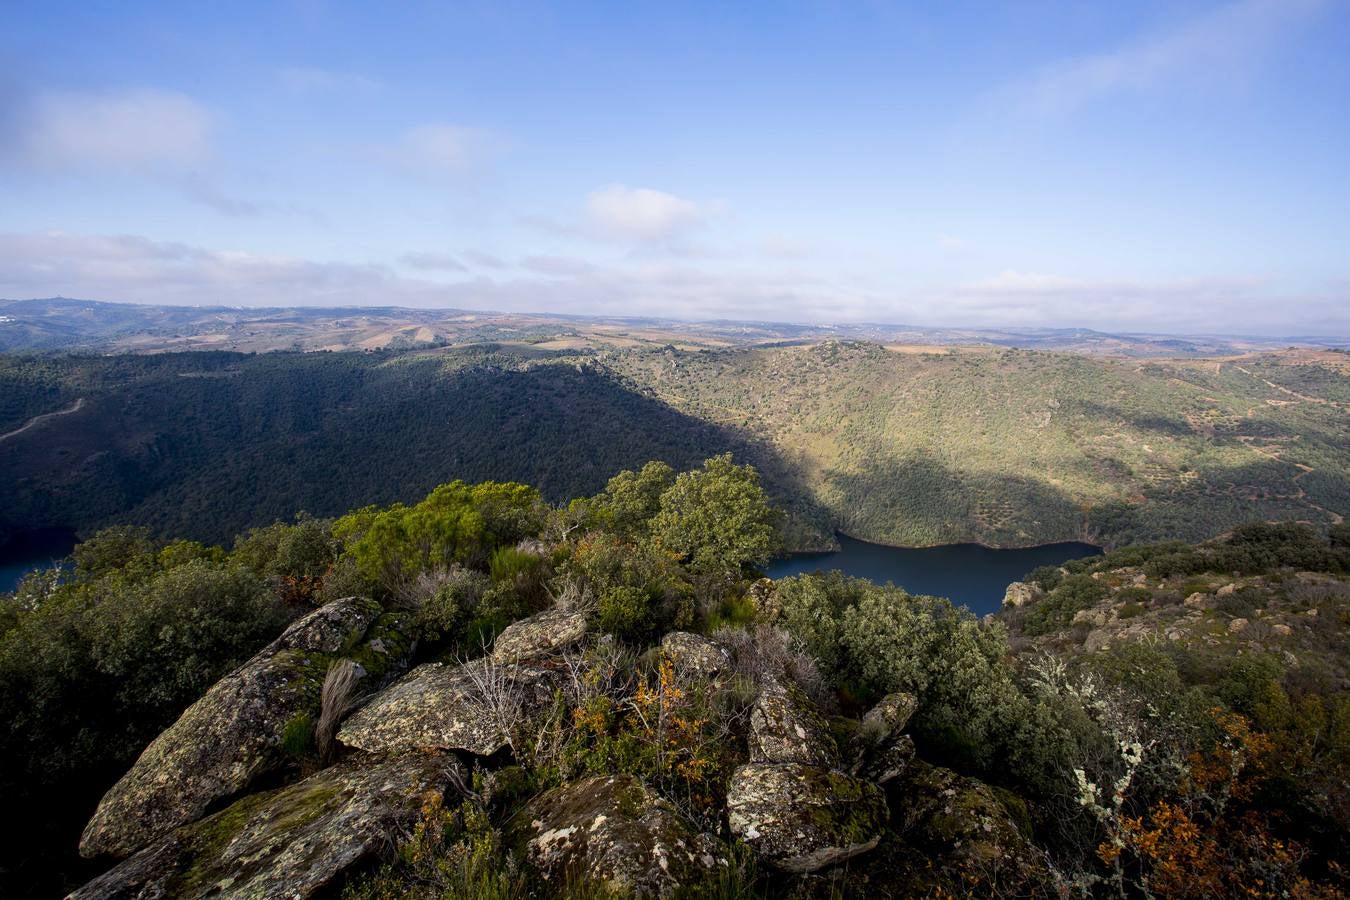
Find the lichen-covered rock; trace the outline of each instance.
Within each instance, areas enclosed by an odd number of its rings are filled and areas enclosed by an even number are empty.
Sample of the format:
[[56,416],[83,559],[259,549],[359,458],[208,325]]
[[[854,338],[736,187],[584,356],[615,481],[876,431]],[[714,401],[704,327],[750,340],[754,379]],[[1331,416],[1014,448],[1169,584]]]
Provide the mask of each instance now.
[[877,784],[884,784],[901,774],[915,752],[913,740],[902,732],[918,705],[917,699],[910,693],[898,692],[887,695],[865,714],[857,730],[849,741],[849,755],[852,760],[851,773]]
[[761,858],[784,871],[804,873],[835,865],[872,849],[878,842],[889,815],[884,796],[877,786],[845,774],[794,763],[780,764],[750,764],[738,767],[729,784],[727,799],[728,820],[732,833],[748,843]]
[[918,700],[914,695],[904,692],[895,692],[885,696],[863,716],[861,733],[876,744],[903,731],[918,706]]
[[760,692],[749,714],[749,743],[750,761],[754,763],[794,763],[825,768],[835,767],[839,762],[837,750],[826,723],[812,702],[793,682],[766,675],[761,681]]
[[72,900],[110,900],[114,898],[138,898],[227,896],[237,898],[300,898],[312,896],[353,865],[388,847],[389,836],[408,826],[428,792],[444,790],[449,772],[459,766],[450,755],[413,754],[384,761],[351,759],[285,788],[244,798],[220,812],[169,834],[73,893]]
[[712,679],[729,670],[732,664],[732,655],[726,647],[704,636],[686,632],[672,632],[665,635],[661,644],[662,651],[673,663],[677,672],[683,675],[700,679]]
[[497,665],[486,658],[455,665],[425,663],[374,697],[346,720],[336,735],[341,744],[374,753],[418,749],[462,750],[480,756],[491,756],[509,745],[510,729],[524,726],[552,706],[555,690],[562,685],[563,673],[543,666]]
[[321,686],[329,663],[342,653],[360,650],[363,637],[380,612],[379,605],[367,599],[347,598],[332,602],[293,623],[279,638],[211,688],[145,749],[130,771],[107,792],[84,831],[79,849],[84,856],[126,855],[175,828],[198,819],[213,802],[239,794],[257,778],[288,764],[279,744],[287,723],[301,714],[317,714]]
[[771,624],[777,621],[782,615],[782,603],[778,596],[775,582],[771,579],[766,577],[757,580],[751,584],[747,592],[746,596],[753,606],[760,621]]
[[515,818],[509,840],[524,849],[527,858],[545,880],[561,882],[569,876],[592,878],[624,893],[642,896],[669,897],[682,887],[695,886],[720,866],[726,865],[725,855],[715,839],[696,831],[667,800],[661,799],[633,776],[600,776],[565,784],[532,800]]
[[915,760],[888,789],[895,814],[892,828],[912,852],[918,871],[966,885],[968,890],[982,878],[997,876],[1003,893],[1012,896],[1041,896],[1050,893],[1050,875],[1042,853],[1033,846],[1018,826],[1019,818],[1028,829],[1030,821],[1020,800],[973,779]]
[[1024,582],[1013,582],[1007,586],[1002,607],[1009,608],[1019,607],[1027,603],[1034,602],[1042,598],[1045,594],[1044,590],[1037,584]]
[[580,641],[586,635],[587,623],[584,613],[574,608],[562,605],[557,605],[536,615],[520,620],[505,628],[495,640],[491,655],[493,661],[499,663],[513,663],[554,654]]

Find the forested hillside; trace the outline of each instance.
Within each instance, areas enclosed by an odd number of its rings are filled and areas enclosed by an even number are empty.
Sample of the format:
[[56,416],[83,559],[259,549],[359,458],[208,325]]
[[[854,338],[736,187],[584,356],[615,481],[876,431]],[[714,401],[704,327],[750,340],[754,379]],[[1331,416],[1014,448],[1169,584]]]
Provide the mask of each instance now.
[[827,341],[816,345],[724,350],[560,350],[490,344],[423,352],[238,354],[218,352],[76,357],[0,356],[0,534],[58,525],[86,534],[105,522],[148,524],[155,532],[212,540],[303,510],[325,516],[364,503],[411,499],[448,478],[530,481],[553,501],[596,490],[609,472],[656,457],[680,468],[715,452],[731,451],[757,464],[775,501],[790,511],[790,547],[821,546],[835,528],[867,540],[905,545],[974,541],[1009,547],[1077,538],[1105,544],[1169,538],[1202,539],[1252,517],[1334,523],[1350,511],[1350,356],[1336,351],[1300,351],[1209,360],[1140,361],[994,348],[887,348],[876,344]]
[[343,353],[253,355],[207,352],[142,356],[35,358],[0,357],[0,435],[19,427],[31,416],[84,401],[81,409],[0,441],[0,533],[60,525],[83,531],[114,521],[148,525],[157,533],[220,542],[251,526],[306,513],[331,516],[357,505],[412,499],[450,478],[527,480],[554,501],[593,492],[616,470],[659,458],[679,468],[728,449],[755,460],[773,477],[776,497],[815,521],[816,541],[823,540],[823,517],[810,511],[770,448],[752,448],[753,436],[680,413],[662,402],[628,389],[583,358],[546,353],[500,355],[489,345],[431,356]]
[[814,346],[698,353],[620,354],[611,358],[614,368],[685,413],[768,439],[796,470],[842,530],[867,540],[905,545],[974,541],[1010,547],[1074,538],[1108,544],[1173,537],[1198,540],[1252,518],[1337,522],[1350,510],[1350,356],[1340,352],[1283,354],[1219,360],[1137,361],[1018,350],[885,348],[875,344],[828,342]]

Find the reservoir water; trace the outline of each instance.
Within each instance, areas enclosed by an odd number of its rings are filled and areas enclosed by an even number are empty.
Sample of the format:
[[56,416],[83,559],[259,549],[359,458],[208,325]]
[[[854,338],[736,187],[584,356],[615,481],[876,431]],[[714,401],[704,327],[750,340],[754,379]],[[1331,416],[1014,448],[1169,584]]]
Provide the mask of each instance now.
[[70,554],[74,546],[74,535],[67,530],[54,528],[36,530],[22,535],[0,546],[0,593],[13,591],[25,575],[36,569],[49,568]]
[[1040,565],[1058,565],[1072,559],[1101,554],[1101,549],[1085,543],[1069,542],[1018,549],[993,549],[974,544],[957,544],[923,548],[899,548],[869,543],[838,534],[841,549],[835,552],[796,554],[775,561],[767,567],[766,574],[773,579],[818,571],[840,570],[846,574],[881,584],[891,582],[911,593],[945,597],[979,615],[997,611],[1001,605],[1006,586]]

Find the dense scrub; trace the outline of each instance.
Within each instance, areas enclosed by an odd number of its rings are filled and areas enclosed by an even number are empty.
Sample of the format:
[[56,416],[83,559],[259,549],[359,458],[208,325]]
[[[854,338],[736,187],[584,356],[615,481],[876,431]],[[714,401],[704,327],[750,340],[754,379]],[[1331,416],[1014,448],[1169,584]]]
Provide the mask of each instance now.
[[[583,646],[542,720],[509,722],[506,755],[472,772],[460,798],[431,797],[383,864],[347,879],[346,897],[613,895],[581,877],[541,882],[512,843],[523,806],[544,791],[595,775],[631,776],[693,824],[727,842],[729,863],[690,895],[777,896],[791,890],[853,895],[995,892],[1006,873],[931,854],[897,821],[887,827],[883,850],[809,880],[773,871],[728,837],[724,808],[730,774],[749,758],[747,709],[769,677],[796,685],[828,718],[832,747],[856,746],[862,712],[885,695],[913,694],[914,775],[887,788],[893,792],[957,783],[948,768],[992,786],[959,796],[1014,822],[1056,891],[1103,895],[1229,894],[1241,888],[1262,896],[1335,896],[1345,885],[1350,719],[1343,640],[1281,645],[1271,629],[1238,647],[1159,638],[1159,631],[1121,632],[1089,649],[1069,642],[1076,626],[1061,611],[1113,603],[1125,627],[1163,613],[1182,584],[1246,603],[1255,579],[1306,612],[1316,583],[1318,617],[1343,632],[1350,610],[1345,529],[1324,534],[1298,525],[1251,525],[1213,544],[1127,548],[1030,576],[1045,595],[994,620],[980,620],[944,601],[830,574],[766,582],[756,572],[782,545],[781,523],[753,469],[721,455],[681,474],[661,462],[620,473],[594,495],[555,506],[525,484],[450,482],[415,503],[362,507],[334,520],[306,518],[245,533],[227,550],[184,541],[163,543],[134,528],[107,529],[78,547],[69,570],[34,574],[0,605],[0,777],[20,812],[5,843],[6,893],[49,893],[88,873],[70,862],[76,831],[99,795],[145,744],[216,678],[260,647],[298,613],[351,593],[369,596],[413,621],[421,661],[480,658],[505,625],[561,602],[582,612],[599,637]],[[674,629],[712,634],[730,662],[718,678],[684,668],[657,642]],[[286,744],[299,774],[330,763],[332,726],[288,722]]]

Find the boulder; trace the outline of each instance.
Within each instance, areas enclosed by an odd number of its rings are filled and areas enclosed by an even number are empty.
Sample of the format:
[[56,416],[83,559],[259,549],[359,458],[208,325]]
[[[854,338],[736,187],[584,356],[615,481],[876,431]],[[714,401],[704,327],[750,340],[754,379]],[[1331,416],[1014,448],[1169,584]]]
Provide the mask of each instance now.
[[1277,623],[1271,626],[1274,633],[1283,636],[1290,636],[1292,633],[1292,627],[1283,623]]
[[862,734],[877,744],[903,731],[918,706],[918,700],[914,695],[904,692],[895,692],[884,697],[872,708],[865,713],[862,719]]
[[1003,608],[1020,607],[1027,603],[1034,602],[1042,598],[1045,594],[1044,590],[1037,584],[1025,582],[1013,582],[1006,587]]
[[771,624],[777,621],[782,615],[782,605],[778,597],[775,582],[771,579],[766,577],[759,579],[752,583],[747,591],[746,597],[752,604],[760,621]]
[[[347,598],[332,602],[293,623],[280,637],[211,688],[145,749],[130,771],[105,794],[84,831],[79,850],[84,856],[127,855],[159,836],[201,817],[214,802],[239,794],[255,780],[290,764],[280,745],[287,723],[306,714],[317,718],[321,688],[328,665],[342,654],[358,655],[368,673],[395,666],[403,652],[374,652],[362,639],[380,614],[379,605],[367,599]],[[393,641],[381,628],[381,647]]]
[[1089,626],[1098,627],[1106,624],[1109,618],[1110,614],[1107,610],[1095,608],[1078,610],[1072,618],[1072,625],[1078,625],[1085,624]]
[[1231,620],[1228,624],[1228,631],[1231,633],[1237,633],[1245,630],[1249,623],[1249,619],[1240,617]]
[[624,895],[667,897],[702,882],[714,871],[727,864],[724,852],[715,839],[700,833],[671,805],[631,775],[593,777],[560,786],[532,800],[515,818],[507,840],[524,850],[526,858],[545,880],[562,884],[567,878],[581,876],[598,881]]
[[901,774],[915,753],[913,740],[902,732],[919,703],[912,694],[898,692],[886,696],[864,715],[860,727],[849,744],[853,761],[852,774],[859,775],[876,784],[884,784]]
[[891,824],[898,837],[896,853],[879,853],[868,859],[918,878],[910,887],[916,895],[941,895],[945,893],[1011,896],[1051,896],[1052,880],[1043,854],[1029,841],[1025,833],[1031,829],[1029,813],[1020,798],[951,771],[915,760],[902,777],[888,786],[889,803],[896,814]]
[[837,749],[824,720],[812,702],[794,682],[767,675],[762,678],[759,694],[750,711],[749,722],[749,756],[752,763],[793,763],[824,768],[835,767],[839,762]]
[[555,690],[563,685],[564,673],[543,666],[499,665],[486,658],[455,665],[427,662],[377,695],[347,719],[337,733],[338,743],[369,752],[387,752],[414,749],[459,750],[481,756],[491,756],[509,745],[512,729],[527,725],[552,706]]
[[732,668],[732,655],[726,647],[704,636],[686,632],[671,632],[664,636],[661,645],[662,652],[671,660],[678,674],[699,679],[713,679]]
[[350,759],[288,787],[244,798],[216,814],[163,837],[72,894],[73,900],[104,900],[128,897],[142,898],[227,896],[237,898],[306,898],[322,890],[346,870],[388,848],[390,836],[410,826],[427,793],[444,789],[457,763],[445,754],[413,754],[388,760]]
[[513,663],[554,654],[580,641],[586,634],[587,624],[584,612],[568,606],[557,605],[547,610],[509,625],[499,634],[494,643],[491,655],[493,661],[499,663]]
[[1195,592],[1186,597],[1183,602],[1184,606],[1194,609],[1205,609],[1213,606],[1210,596],[1202,592]]
[[779,869],[796,873],[812,872],[858,856],[876,846],[889,816],[885,799],[879,787],[846,774],[795,763],[765,764],[752,763],[738,767],[729,783],[727,798],[729,829],[754,849],[758,856]]

